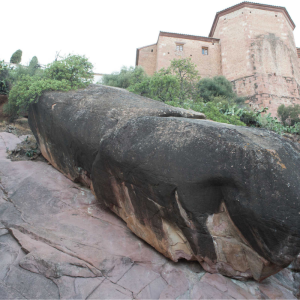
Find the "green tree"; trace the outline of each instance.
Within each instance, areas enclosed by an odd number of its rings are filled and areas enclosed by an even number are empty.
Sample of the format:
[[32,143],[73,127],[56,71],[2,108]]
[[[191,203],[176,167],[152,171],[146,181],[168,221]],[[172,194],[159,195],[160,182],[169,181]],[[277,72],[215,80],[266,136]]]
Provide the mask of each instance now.
[[47,78],[60,81],[65,80],[69,83],[72,89],[76,89],[85,87],[93,82],[93,65],[88,60],[85,56],[75,55],[70,55],[61,60],[57,60],[48,65],[44,72],[44,76]]
[[168,71],[173,74],[178,78],[180,86],[179,97],[178,97],[181,104],[185,100],[193,97],[194,89],[195,84],[200,78],[198,71],[196,69],[196,65],[192,62],[190,58],[184,58],[182,59],[173,59],[171,62],[170,68],[168,69],[166,75]]
[[19,64],[21,62],[22,56],[22,50],[18,49],[20,50],[15,51],[12,55],[10,59],[10,63]]
[[38,59],[35,55],[31,60],[27,69],[28,69],[28,74],[32,76],[38,73],[38,72],[41,73],[43,72],[40,72],[41,70],[40,66],[38,62]]
[[300,114],[300,105],[292,105],[286,106],[283,104],[279,106],[277,110],[277,113],[282,123],[286,126],[287,120],[290,119],[291,126],[292,125],[294,125],[296,123],[300,122],[299,116]]
[[297,104],[293,106],[291,104],[290,109],[290,115],[291,123],[292,127],[295,123],[299,123],[300,121],[299,114],[300,116],[300,105],[298,104]]
[[23,75],[19,81],[13,86],[9,94],[9,103],[13,108],[17,108],[19,110],[10,112],[14,114],[20,112],[24,112],[28,110],[29,104],[33,102],[37,102],[39,97],[41,96],[44,91],[56,90],[63,91],[67,91],[72,89],[71,83],[64,79],[60,80],[49,78],[45,78],[38,76]]
[[6,64],[5,65],[4,61],[0,61],[0,94],[4,95],[8,94],[10,86],[10,72],[11,68]]
[[69,55],[61,60],[49,64],[44,71],[33,76],[27,73],[19,74],[25,70],[23,69],[19,69],[18,74],[14,73],[15,79],[12,89],[10,91],[8,104],[6,112],[13,116],[17,115],[19,112],[23,112],[27,110],[30,103],[38,101],[43,92],[51,90],[67,91],[73,89],[83,88],[92,83],[93,77],[92,69],[93,65],[84,56],[74,55]]
[[233,99],[237,101],[238,102],[244,102],[243,98],[239,98],[235,93],[232,86],[231,82],[227,80],[224,76],[216,76],[212,78],[204,78],[200,80],[197,84],[196,88],[197,92],[197,95],[202,98],[204,102],[208,102],[213,100],[214,98],[218,97],[222,97],[225,99]]
[[120,71],[121,72],[115,72],[111,74],[107,74],[103,76],[101,84],[111,86],[127,89],[130,85],[134,85],[135,84],[140,83],[145,79],[146,75],[143,69],[144,68],[138,67],[134,68],[132,67],[126,68],[128,67],[122,67]]
[[168,73],[166,74],[164,69],[157,72],[151,77],[147,77],[140,83],[136,83],[135,85],[131,85],[128,90],[149,98],[160,101],[164,102],[168,101],[177,100],[179,99],[180,91],[180,84],[178,78],[174,75]]
[[35,56],[33,57],[32,58],[29,64],[29,68],[32,69],[36,69],[40,67],[38,60],[39,59]]
[[280,119],[284,125],[286,124],[286,120],[288,119],[290,115],[290,111],[289,107],[287,107],[283,104],[279,106],[277,110],[277,113]]

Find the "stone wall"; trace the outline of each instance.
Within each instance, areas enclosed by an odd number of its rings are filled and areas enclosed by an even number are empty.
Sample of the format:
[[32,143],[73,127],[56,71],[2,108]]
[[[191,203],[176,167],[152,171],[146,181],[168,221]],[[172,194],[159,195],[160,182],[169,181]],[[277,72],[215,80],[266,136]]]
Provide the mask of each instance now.
[[155,73],[156,69],[157,49],[157,45],[155,44],[147,46],[137,49],[137,60],[136,65],[141,66],[143,67],[147,75],[152,75]]
[[258,9],[247,7],[240,9],[219,17],[218,23],[213,36],[221,40],[221,59],[223,75],[233,83],[236,91],[239,95],[248,97],[249,103],[255,107],[264,105],[269,107],[269,111],[275,116],[279,105],[283,103],[288,105],[293,104],[300,104],[300,96],[299,92],[300,75],[299,60],[293,34],[293,29],[286,17],[282,12]]
[[[204,38],[200,41],[201,37],[197,37],[191,38],[187,35],[183,35],[165,36],[160,34],[158,41],[156,72],[162,68],[166,68],[170,66],[170,61],[174,59],[183,58],[191,58],[192,62],[196,64],[198,70],[201,77],[210,77],[222,74],[221,73],[220,52],[220,45],[217,39]],[[202,55],[202,47],[208,48],[208,55]],[[176,45],[182,45],[182,51],[176,50]],[[194,38],[200,38],[197,40]]]
[[[223,75],[232,82],[238,95],[247,97],[251,106],[255,107],[268,106],[272,115],[276,116],[278,106],[283,103],[287,105],[300,104],[300,48],[296,48],[293,32],[295,25],[285,8],[248,2],[243,2],[217,13],[210,33],[208,37],[204,37],[164,32],[160,32],[157,44],[157,51],[149,52],[151,46],[138,49],[137,64],[144,67],[147,74],[151,75],[162,68],[168,68],[172,59],[189,57],[196,65],[201,77],[212,77],[218,75]],[[203,55],[201,47],[206,47],[209,55]]]

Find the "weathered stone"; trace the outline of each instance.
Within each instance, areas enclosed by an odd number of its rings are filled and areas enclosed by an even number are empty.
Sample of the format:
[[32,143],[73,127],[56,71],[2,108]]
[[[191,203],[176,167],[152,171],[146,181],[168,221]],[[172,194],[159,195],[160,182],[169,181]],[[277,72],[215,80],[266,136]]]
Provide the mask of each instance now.
[[[22,161],[12,162],[6,158],[6,144],[17,145],[21,141],[10,133],[0,133],[0,158],[1,188],[6,200],[0,200],[0,226],[8,232],[0,236],[0,244],[5,246],[1,247],[0,256],[1,269],[0,274],[0,299],[89,299],[93,298],[114,299],[124,298],[149,299],[165,299],[166,295],[179,295],[176,299],[223,298],[230,298],[228,291],[240,296],[250,293],[252,299],[262,299],[268,297],[260,291],[262,284],[270,296],[280,295],[284,299],[295,299],[290,293],[299,293],[299,278],[295,272],[291,278],[292,272],[286,269],[260,283],[252,281],[240,281],[227,278],[221,275],[211,275],[204,277],[205,273],[197,262],[181,260],[176,263],[170,261],[131,232],[123,221],[103,206],[98,205],[90,190],[73,183],[55,169],[43,162]],[[73,277],[77,268],[85,265],[93,269],[98,269],[105,277]],[[145,286],[137,296],[129,288],[135,290],[134,281],[130,282],[130,271],[133,265],[142,267],[135,268],[132,280],[145,276],[146,269],[152,274],[160,274],[140,279],[140,286]],[[26,265],[21,264],[29,257],[37,255],[38,260],[32,260]],[[90,275],[85,267],[77,275]],[[31,271],[21,269],[20,264],[24,267],[38,267]],[[224,287],[223,280],[226,284],[227,292],[222,292]],[[64,272],[52,272],[56,268]],[[18,240],[11,235],[13,231]],[[62,276],[53,278],[53,274]],[[200,280],[208,280],[209,284]],[[43,260],[47,264],[40,264]]]
[[[169,106],[157,101],[136,95],[125,90],[97,85],[91,85],[87,89],[69,92],[70,93],[56,92],[49,92],[44,94],[40,99],[38,104],[33,104],[29,110],[29,123],[30,127],[38,141],[43,156],[56,168],[62,172],[69,178],[74,181],[80,181],[90,187],[91,182],[90,177],[93,163],[99,148],[100,141],[106,137],[115,130],[125,125],[128,120],[143,116],[152,116],[169,117],[173,116],[205,119],[203,113],[199,113]],[[78,137],[76,139],[70,138],[74,136]]]
[[[124,220],[132,231],[170,259],[177,261],[182,258],[199,261],[204,269],[212,273],[216,272],[239,279],[253,278],[260,281],[288,266],[300,251],[300,204],[299,197],[300,163],[299,152],[292,142],[265,130],[241,127],[202,120],[191,120],[204,117],[195,113],[170,107],[159,102],[134,95],[123,90],[100,86],[91,86],[86,89],[67,93],[49,92],[42,96],[38,102],[30,107],[29,123],[40,145],[42,153],[51,164],[75,181],[80,181],[91,187],[99,201],[107,206]],[[68,243],[67,248],[77,252],[74,242]],[[91,258],[84,257],[92,264]]]
[[299,229],[300,223],[299,216],[300,204],[297,198],[300,193],[298,184],[300,161],[299,153],[293,145],[279,136],[268,131],[222,124],[208,121],[173,118],[142,117],[130,121],[122,128],[111,134],[110,138],[103,140],[93,166],[92,174],[94,191],[97,197],[125,220],[130,229],[166,256],[175,261],[181,258],[197,259],[208,272],[216,272],[236,278],[249,278],[253,276],[256,280],[261,280],[287,266],[299,252]]
[[159,299],[162,292],[166,287],[167,285],[166,281],[161,277],[158,278],[154,280],[149,284],[141,290],[141,291],[136,297],[136,299]]
[[104,280],[100,285],[89,297],[89,299],[133,299],[133,297],[132,292],[131,292],[116,284],[114,284],[108,280]]
[[292,263],[289,267],[291,269],[295,271],[300,272],[300,255],[298,255],[298,256]]
[[59,297],[58,290],[55,284],[51,281],[43,276],[39,274],[32,273],[17,266],[11,266],[10,270],[5,281],[7,286],[12,287],[15,291],[19,291],[21,295],[28,299],[56,299]]
[[90,264],[79,259],[66,254],[44,243],[35,240],[15,229],[12,229],[12,234],[22,246],[22,247],[28,254],[20,262],[21,267],[35,273],[43,274],[46,278],[58,278],[63,276],[80,277],[86,277],[90,278],[95,277],[102,277],[102,272],[90,265]]
[[168,286],[164,289],[160,295],[160,299],[176,299],[187,291],[188,291],[190,286],[189,282],[184,273],[182,270],[179,270],[169,265],[166,265],[163,269],[161,274],[164,279],[168,284]]

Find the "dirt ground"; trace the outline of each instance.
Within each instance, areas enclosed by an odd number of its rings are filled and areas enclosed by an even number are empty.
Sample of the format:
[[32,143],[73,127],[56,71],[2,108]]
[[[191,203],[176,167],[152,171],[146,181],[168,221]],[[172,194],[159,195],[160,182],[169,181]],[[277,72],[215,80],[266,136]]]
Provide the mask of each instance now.
[[5,132],[12,133],[19,137],[23,135],[24,139],[21,143],[20,142],[14,150],[7,152],[9,158],[13,161],[27,160],[40,161],[46,161],[42,155],[35,138],[30,129],[28,123],[28,119],[24,118],[20,118],[11,123],[4,121],[0,122],[0,132]]

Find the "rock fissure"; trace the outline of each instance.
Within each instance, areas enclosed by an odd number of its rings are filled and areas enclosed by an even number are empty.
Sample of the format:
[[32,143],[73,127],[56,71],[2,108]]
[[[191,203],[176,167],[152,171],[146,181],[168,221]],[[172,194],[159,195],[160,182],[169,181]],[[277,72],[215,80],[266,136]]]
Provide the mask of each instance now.
[[[61,247],[53,244],[50,240],[47,240],[41,237],[36,235],[29,231],[28,231],[22,227],[18,226],[17,226],[14,228],[21,230],[19,231],[23,233],[25,234],[29,234],[30,237],[37,241],[41,241],[40,240],[50,247],[52,247],[57,250],[65,254],[75,258],[88,264],[90,264],[96,269],[103,275],[100,269],[99,269],[94,265],[90,262],[85,260],[81,257],[79,256],[67,247],[65,246]],[[13,231],[11,229],[11,233],[14,237],[20,244],[23,249],[27,251],[25,252],[31,253],[25,248],[23,248],[23,246],[14,235]],[[87,266],[90,271],[94,274],[97,275],[89,268],[91,267]],[[63,250],[64,248],[68,250],[69,251],[65,251]]]
[[85,299],[85,300],[89,299],[90,296],[100,287],[103,282],[102,280],[100,283],[100,284],[95,287],[88,295]]

